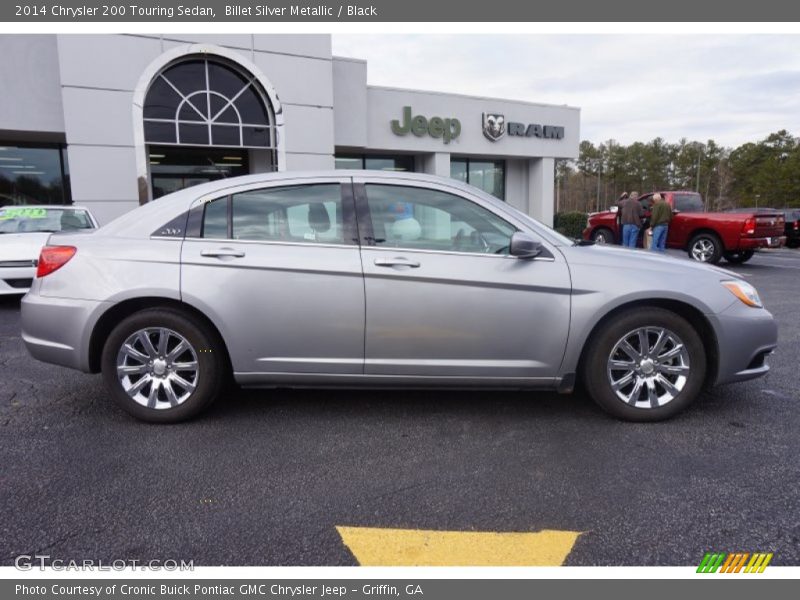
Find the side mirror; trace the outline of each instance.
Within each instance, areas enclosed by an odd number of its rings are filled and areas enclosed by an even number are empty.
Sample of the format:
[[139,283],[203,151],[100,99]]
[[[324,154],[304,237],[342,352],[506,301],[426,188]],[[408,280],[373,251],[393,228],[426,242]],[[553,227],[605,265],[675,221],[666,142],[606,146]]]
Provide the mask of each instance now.
[[522,259],[529,259],[537,256],[543,251],[542,243],[532,237],[531,235],[524,232],[517,231],[512,235],[509,246],[509,255]]

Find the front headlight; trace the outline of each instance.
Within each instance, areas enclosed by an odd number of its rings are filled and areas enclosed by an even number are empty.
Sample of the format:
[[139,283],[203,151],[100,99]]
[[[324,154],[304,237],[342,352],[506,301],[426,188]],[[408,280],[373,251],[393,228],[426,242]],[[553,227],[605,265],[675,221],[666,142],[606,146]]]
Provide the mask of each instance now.
[[757,291],[753,286],[743,281],[737,281],[723,281],[722,284],[741,301],[745,304],[752,307],[762,308],[763,306]]

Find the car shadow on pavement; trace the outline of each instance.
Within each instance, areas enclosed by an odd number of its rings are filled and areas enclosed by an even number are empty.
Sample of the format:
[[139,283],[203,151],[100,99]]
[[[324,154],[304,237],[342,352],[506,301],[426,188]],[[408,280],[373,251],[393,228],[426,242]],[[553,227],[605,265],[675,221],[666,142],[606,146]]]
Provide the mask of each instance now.
[[20,308],[21,300],[23,296],[19,295],[0,295],[0,309],[7,309],[11,310]]
[[233,388],[218,399],[200,419],[248,420],[275,417],[322,415],[344,419],[365,416],[375,419],[394,417],[419,419],[450,414],[461,418],[514,416],[518,418],[528,417],[577,418],[604,418],[602,411],[584,394],[561,395],[554,393],[532,391],[424,389],[246,389]]

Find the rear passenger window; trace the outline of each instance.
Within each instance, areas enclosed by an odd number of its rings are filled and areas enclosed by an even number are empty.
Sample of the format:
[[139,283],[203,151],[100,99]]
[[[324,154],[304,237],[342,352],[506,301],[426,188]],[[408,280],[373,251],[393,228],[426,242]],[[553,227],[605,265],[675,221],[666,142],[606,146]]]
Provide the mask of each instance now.
[[[313,185],[255,190],[232,195],[230,199],[232,220],[231,225],[232,239],[239,240],[282,242],[344,244],[344,239],[341,190],[339,184]],[[210,231],[220,231],[218,215],[225,211],[225,222],[227,228],[227,203],[225,198],[207,204],[204,219],[204,237],[220,237],[208,235]],[[213,207],[219,203],[223,208]],[[227,237],[227,230],[222,237]]]
[[704,212],[704,206],[700,194],[684,193],[682,194],[676,194],[673,196],[674,200],[674,209],[686,213],[691,213]]

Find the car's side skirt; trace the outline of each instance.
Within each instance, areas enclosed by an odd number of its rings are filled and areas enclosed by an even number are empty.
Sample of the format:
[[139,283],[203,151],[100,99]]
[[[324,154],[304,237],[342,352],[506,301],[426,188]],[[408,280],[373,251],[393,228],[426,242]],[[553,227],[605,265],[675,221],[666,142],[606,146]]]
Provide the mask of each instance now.
[[247,388],[271,388],[284,387],[295,388],[318,387],[356,387],[379,388],[464,388],[479,387],[485,389],[524,389],[557,390],[561,378],[547,377],[456,377],[396,375],[330,374],[310,373],[269,373],[235,372],[234,377],[238,384]]

